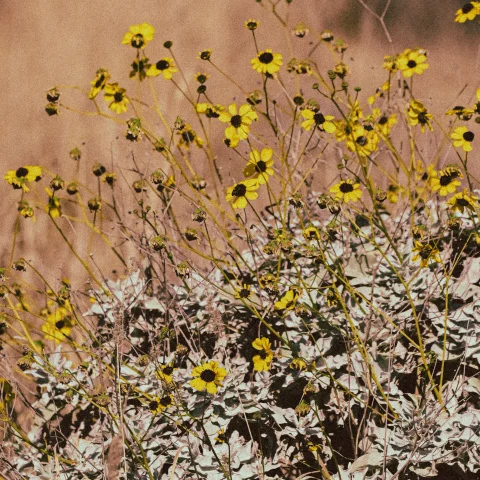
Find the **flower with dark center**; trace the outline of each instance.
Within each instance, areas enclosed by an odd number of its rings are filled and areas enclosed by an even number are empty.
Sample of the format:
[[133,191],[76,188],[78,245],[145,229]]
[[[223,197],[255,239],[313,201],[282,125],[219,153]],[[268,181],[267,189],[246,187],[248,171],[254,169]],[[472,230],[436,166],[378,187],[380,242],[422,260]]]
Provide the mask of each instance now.
[[129,31],[125,34],[122,40],[122,44],[129,44],[133,47],[137,49],[142,49],[152,40],[154,36],[155,30],[153,26],[147,23],[141,24],[130,26]]
[[462,126],[456,128],[454,132],[451,134],[451,138],[455,140],[453,143],[455,147],[461,147],[465,152],[469,152],[473,149],[471,143],[475,137],[474,133],[468,130],[466,126]]
[[29,190],[27,183],[35,182],[39,181],[42,177],[42,170],[40,166],[24,166],[14,170],[9,170],[3,178],[15,189],[23,189],[24,192],[28,192]]
[[335,199],[339,201],[343,201],[345,203],[358,201],[362,196],[362,190],[360,190],[360,184],[351,179],[347,179],[341,181],[335,185],[330,188],[330,192],[335,194]]
[[279,71],[282,64],[283,64],[282,55],[278,53],[273,53],[271,49],[266,50],[258,53],[257,57],[251,60],[251,63],[254,70],[260,73],[266,74],[273,75]]
[[398,56],[397,61],[397,65],[404,77],[408,78],[415,74],[421,74],[428,68],[428,64],[426,62],[427,58],[424,49],[418,49],[412,50],[407,48],[403,53]]
[[192,372],[194,379],[190,381],[190,385],[198,391],[206,391],[211,394],[215,394],[219,386],[222,386],[222,382],[228,372],[223,368],[219,367],[216,361],[212,360],[194,368]]
[[249,133],[252,122],[258,120],[258,115],[252,108],[252,106],[248,104],[242,104],[238,110],[236,104],[231,104],[228,108],[228,110],[221,111],[218,118],[222,123],[226,123],[229,125],[225,130],[225,135],[233,144],[237,145],[239,141],[247,138]]
[[174,62],[173,58],[165,57],[149,67],[147,71],[147,76],[155,77],[161,75],[167,80],[171,79],[174,73],[178,71]]
[[126,89],[119,87],[118,83],[114,83],[112,84],[107,84],[104,88],[104,100],[109,103],[109,108],[119,114],[127,111],[127,106],[130,102],[126,96]]
[[467,209],[473,212],[478,208],[478,198],[466,189],[463,190],[465,191],[457,193],[450,198],[447,202],[447,204],[453,212],[458,211],[462,213]]
[[273,153],[272,149],[267,147],[263,149],[260,154],[257,150],[252,150],[250,153],[250,159],[243,171],[245,177],[251,177],[254,175],[260,185],[267,183],[270,176],[274,174],[273,165],[274,162],[272,157]]
[[264,371],[269,371],[273,357],[273,353],[271,349],[271,344],[268,338],[264,337],[261,337],[252,342],[253,348],[259,352],[252,358],[254,365],[254,370],[259,372]]

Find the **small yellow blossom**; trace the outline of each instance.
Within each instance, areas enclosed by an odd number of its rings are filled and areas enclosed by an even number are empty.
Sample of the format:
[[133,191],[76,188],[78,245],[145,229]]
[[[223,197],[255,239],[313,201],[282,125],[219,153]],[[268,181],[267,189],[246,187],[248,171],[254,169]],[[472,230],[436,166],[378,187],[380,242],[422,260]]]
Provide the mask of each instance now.
[[474,1],[470,1],[472,2],[467,3],[461,8],[456,11],[455,22],[464,23],[468,20],[470,21],[475,19],[477,15],[480,15],[480,2]]
[[319,128],[322,131],[329,133],[335,133],[336,129],[335,125],[332,121],[334,120],[334,116],[328,115],[324,116],[322,113],[309,109],[305,109],[300,113],[305,120],[301,124],[304,129],[308,131],[313,127]]
[[282,64],[283,64],[282,55],[279,53],[273,53],[271,49],[267,49],[267,50],[259,52],[256,58],[252,59],[251,62],[253,69],[258,72],[266,74],[273,75],[279,71]]
[[58,308],[53,312],[47,314],[46,322],[42,325],[41,329],[45,334],[45,338],[48,340],[55,340],[56,344],[59,344],[67,338],[71,333],[72,328],[76,323],[76,322],[72,315],[72,309],[69,303],[66,303],[66,306],[62,306]]
[[211,394],[215,394],[219,386],[221,387],[223,379],[227,376],[227,371],[223,368],[219,367],[216,361],[212,360],[194,368],[192,372],[194,379],[190,381],[190,385],[198,391],[206,391]]
[[24,166],[15,170],[11,170],[7,172],[4,178],[14,189],[23,189],[24,192],[28,192],[29,190],[27,183],[39,181],[42,177],[42,168],[39,166]]
[[95,98],[98,94],[106,85],[110,78],[110,72],[106,69],[101,68],[97,70],[95,79],[91,83],[92,87],[89,93],[89,98],[91,99]]
[[259,197],[257,191],[260,185],[257,179],[248,179],[243,181],[242,181],[231,187],[227,189],[226,197],[226,201],[230,202],[233,200],[232,204],[233,208],[240,209],[246,208],[248,204],[248,200],[254,200]]
[[271,349],[271,344],[268,338],[264,337],[261,337],[252,342],[252,347],[260,352],[257,355],[253,356],[254,370],[261,372],[262,371],[269,371],[273,357],[273,353]]
[[331,187],[329,191],[335,194],[335,199],[346,203],[353,202],[357,202],[362,196],[362,190],[360,190],[360,184],[351,179],[347,179],[341,181],[335,185]]
[[425,127],[428,127],[432,132],[433,129],[430,121],[432,117],[432,114],[427,113],[425,106],[420,102],[416,100],[412,100],[409,105],[408,112],[409,121],[410,125],[414,126],[419,124],[423,134],[425,131]]
[[279,301],[275,302],[275,310],[292,310],[295,306],[299,298],[300,292],[298,288],[290,288]]
[[119,87],[118,83],[113,83],[111,84],[107,84],[104,88],[104,100],[109,104],[109,108],[119,114],[127,111],[127,107],[129,100],[126,96],[126,89]]
[[270,176],[274,175],[273,164],[273,158],[272,160],[273,150],[270,148],[263,148],[260,154],[257,150],[252,150],[250,153],[250,160],[246,166],[243,171],[245,177],[251,177],[255,175],[255,179],[258,181],[259,185],[266,184]]
[[422,268],[427,267],[430,261],[434,262],[441,263],[441,259],[440,257],[438,248],[430,243],[423,243],[415,240],[413,250],[411,251],[415,253],[412,258],[412,261],[420,260],[420,265]]
[[238,110],[236,104],[232,104],[228,107],[228,111],[222,111],[218,117],[221,122],[230,124],[225,131],[226,138],[233,141],[246,139],[250,130],[250,126],[252,122],[258,120],[258,114],[252,109],[251,105],[247,104],[242,105]]
[[450,165],[439,171],[438,172],[434,171],[431,172],[430,185],[433,192],[437,192],[441,196],[445,196],[449,194],[454,192],[461,183],[458,178],[463,179],[463,174],[456,165]]
[[427,58],[423,50],[418,49],[412,50],[407,48],[403,53],[398,56],[397,63],[398,68],[402,73],[404,77],[408,78],[415,74],[421,74],[428,68],[428,64],[426,62]]
[[174,74],[178,71],[175,64],[173,59],[169,57],[165,57],[160,60],[154,64],[150,66],[150,67],[147,71],[146,75],[148,76],[155,77],[161,74],[165,79],[170,80]]
[[461,147],[465,152],[469,152],[473,149],[471,143],[474,139],[475,135],[473,132],[469,131],[467,127],[463,126],[456,128],[454,132],[451,134],[451,138],[454,139],[454,147]]
[[454,195],[447,201],[447,205],[450,207],[453,212],[458,211],[464,214],[464,210],[467,209],[471,211],[475,211],[478,207],[478,198],[466,189],[465,188],[463,192],[459,192]]
[[130,45],[135,48],[139,49],[143,49],[149,42],[153,40],[155,29],[153,26],[147,23],[144,23],[131,26],[128,32],[124,36],[122,40],[122,44]]

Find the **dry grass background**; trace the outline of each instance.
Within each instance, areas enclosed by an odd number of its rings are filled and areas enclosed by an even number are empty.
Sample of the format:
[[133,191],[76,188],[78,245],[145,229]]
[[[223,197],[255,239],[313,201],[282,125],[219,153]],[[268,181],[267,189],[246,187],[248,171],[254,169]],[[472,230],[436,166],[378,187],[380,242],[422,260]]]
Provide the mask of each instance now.
[[[0,147],[1,172],[24,165],[39,164],[67,179],[91,182],[91,165],[98,160],[119,171],[131,167],[131,144],[123,140],[123,128],[104,119],[84,117],[64,110],[59,117],[47,117],[44,109],[46,91],[55,85],[78,85],[87,88],[98,67],[109,67],[113,79],[129,90],[135,83],[127,77],[134,55],[133,49],[121,45],[122,36],[132,24],[148,22],[156,27],[156,38],[147,51],[151,59],[166,55],[162,45],[165,40],[173,40],[176,55],[190,79],[198,71],[214,71],[195,57],[200,49],[213,48],[215,61],[249,90],[257,88],[249,63],[254,54],[254,47],[249,33],[242,24],[249,17],[261,20],[262,26],[258,33],[259,44],[283,53],[285,60],[289,60],[284,33],[274,19],[253,0],[211,0],[207,2],[168,0],[138,0],[131,2],[116,0],[85,0],[70,2],[59,0],[20,1],[2,0],[0,4],[2,65],[0,79],[2,88],[0,125],[2,136]],[[362,85],[364,98],[385,81],[385,72],[380,68],[384,55],[419,46],[428,49],[430,68],[425,74],[415,79],[416,90],[435,113],[460,103],[469,104],[472,99],[465,93],[457,97],[467,83],[470,95],[479,84],[478,24],[453,24],[454,12],[464,1],[410,0],[392,0],[386,19],[394,44],[389,45],[379,24],[356,0],[294,0],[291,7],[290,24],[303,20],[314,30],[330,29],[349,44],[345,62],[351,66],[350,85]],[[86,277],[45,217],[36,223],[23,222],[15,257],[26,256],[51,282],[67,276],[79,287]],[[2,218],[0,264],[5,265],[9,259],[18,195],[2,180]],[[160,102],[169,121],[173,122],[177,115],[189,118],[181,95],[164,82],[158,82]],[[232,86],[221,81],[212,81],[209,90],[218,102],[230,102],[237,93]],[[320,68],[326,70],[334,65],[324,49],[318,49],[315,56]],[[84,109],[90,108],[88,102],[74,94],[64,94],[61,100]],[[135,152],[141,164],[155,162],[151,149],[139,147]],[[83,150],[83,157],[79,166],[69,158],[68,152],[77,145]],[[311,35],[302,41],[293,38],[293,44],[305,52],[315,37]],[[76,244],[81,252],[88,253],[87,237],[79,234]],[[98,260],[107,275],[111,267],[111,257],[102,255]],[[379,12],[385,4],[385,0],[364,0],[367,4]],[[224,166],[233,157],[225,147],[222,151]],[[285,11],[282,0],[280,12]]]

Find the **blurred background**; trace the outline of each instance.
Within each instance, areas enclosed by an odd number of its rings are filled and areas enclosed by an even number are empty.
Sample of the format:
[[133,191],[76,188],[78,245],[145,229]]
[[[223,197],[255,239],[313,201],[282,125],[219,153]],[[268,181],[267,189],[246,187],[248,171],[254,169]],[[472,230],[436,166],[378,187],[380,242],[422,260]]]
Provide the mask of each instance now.
[[[120,42],[130,25],[148,22],[156,28],[155,40],[148,46],[148,57],[155,61],[169,54],[162,46],[164,41],[171,40],[175,54],[188,79],[201,70],[217,77],[210,86],[216,102],[228,104],[240,93],[229,84],[225,84],[208,64],[196,58],[201,49],[212,48],[214,61],[248,91],[258,88],[249,64],[256,52],[251,35],[242,24],[250,17],[261,21],[257,36],[260,48],[270,48],[282,53],[286,64],[290,58],[284,32],[271,14],[254,0],[211,0],[207,2],[168,0],[138,0],[131,2],[112,0],[87,0],[68,2],[63,0],[25,1],[2,0],[0,4],[0,46],[3,58],[0,79],[2,88],[0,126],[2,133],[0,156],[2,177],[7,170],[38,164],[68,181],[75,179],[83,183],[92,183],[91,167],[96,161],[104,163],[108,170],[125,171],[132,168],[132,150],[140,164],[154,165],[157,160],[150,148],[141,148],[124,140],[125,127],[101,118],[84,116],[62,109],[60,116],[48,117],[44,110],[46,102],[45,93],[55,85],[62,91],[62,102],[85,111],[92,111],[92,104],[78,92],[63,90],[62,85],[76,85],[88,89],[98,67],[109,68],[113,80],[130,91],[137,83],[128,77],[136,51]],[[351,68],[350,85],[361,85],[363,100],[386,80],[386,73],[381,67],[384,55],[401,52],[406,48],[422,47],[428,51],[430,69],[414,79],[416,92],[435,114],[459,104],[469,105],[480,82],[479,26],[476,22],[454,23],[455,12],[465,1],[411,0],[393,0],[384,19],[393,41],[390,45],[379,22],[356,0],[294,0],[288,9],[283,0],[278,3],[278,12],[283,18],[287,11],[290,28],[300,21],[305,21],[312,31],[305,39],[290,37],[294,48],[306,53],[317,38],[312,32],[329,29],[348,43],[345,61]],[[68,276],[77,287],[85,280],[85,274],[44,214],[36,223],[22,220],[14,258],[24,256],[54,282]],[[3,227],[0,231],[0,267],[9,261],[20,190],[14,190],[1,179]],[[164,80],[158,82],[157,94],[161,106],[171,124],[179,114],[188,120],[187,105],[181,94]],[[78,228],[60,219],[81,253],[87,254],[92,246]],[[335,65],[325,49],[319,47],[313,57],[323,72]],[[386,0],[364,0],[373,11],[381,12]],[[108,272],[113,260],[102,253],[97,262]],[[83,154],[79,163],[71,159],[68,152],[79,146]],[[224,147],[221,161],[227,162],[235,156]],[[126,113],[119,118],[129,119],[130,115]]]

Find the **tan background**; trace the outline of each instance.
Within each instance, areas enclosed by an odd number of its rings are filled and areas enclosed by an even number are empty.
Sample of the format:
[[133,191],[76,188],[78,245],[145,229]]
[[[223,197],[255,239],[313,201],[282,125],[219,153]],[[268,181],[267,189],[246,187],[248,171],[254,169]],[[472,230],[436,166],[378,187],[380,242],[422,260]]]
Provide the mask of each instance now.
[[[121,45],[121,40],[130,25],[148,21],[156,27],[156,36],[148,51],[151,60],[166,55],[161,43],[172,39],[176,55],[189,78],[197,71],[214,71],[196,58],[198,50],[213,48],[215,61],[239,81],[245,80],[247,91],[257,88],[248,63],[255,53],[250,34],[243,26],[244,19],[255,18],[263,23],[257,37],[261,48],[271,47],[289,59],[284,34],[272,17],[253,0],[134,0],[0,0],[0,47],[2,54],[1,81],[0,152],[1,172],[24,165],[39,164],[69,180],[91,181],[90,167],[96,161],[103,161],[109,169],[113,162],[116,169],[131,168],[130,153],[132,145],[123,140],[124,128],[100,118],[89,118],[65,111],[58,117],[48,117],[44,111],[45,92],[54,85],[78,85],[87,88],[98,67],[109,67],[113,79],[128,89],[135,83],[127,77],[135,53],[130,47]],[[381,65],[383,55],[419,46],[428,49],[430,68],[425,74],[415,79],[415,86],[432,109],[440,112],[459,103],[469,104],[479,82],[480,60],[478,50],[480,26],[473,22],[462,25],[453,23],[455,11],[464,1],[410,0],[393,0],[386,19],[395,45],[389,46],[377,21],[362,8],[357,0],[294,0],[291,6],[290,25],[304,19],[314,30],[330,29],[350,45],[345,59],[352,69],[350,85],[363,85],[367,96],[387,79]],[[71,255],[62,246],[60,237],[44,219],[34,224],[23,220],[16,257],[24,255],[52,279],[68,276],[81,279]],[[1,265],[8,261],[19,191],[14,191],[2,180],[0,187],[2,194]],[[186,109],[180,95],[164,83],[159,83],[158,96],[170,122]],[[221,82],[213,83],[216,101],[228,103],[237,93],[230,85],[221,90]],[[65,93],[61,99],[70,105],[86,109],[92,107],[77,94]],[[325,49],[318,49],[315,58],[324,71],[334,66]],[[292,40],[300,58],[315,38],[311,35],[302,41]],[[79,167],[69,158],[68,152],[77,145],[85,152]],[[149,149],[139,149],[140,162],[153,162]],[[87,252],[86,237],[79,234],[78,243],[80,251]],[[369,5],[379,10],[386,2],[366,0]],[[465,93],[457,100],[457,94],[468,84]],[[278,10],[283,14],[285,8],[282,0]]]

